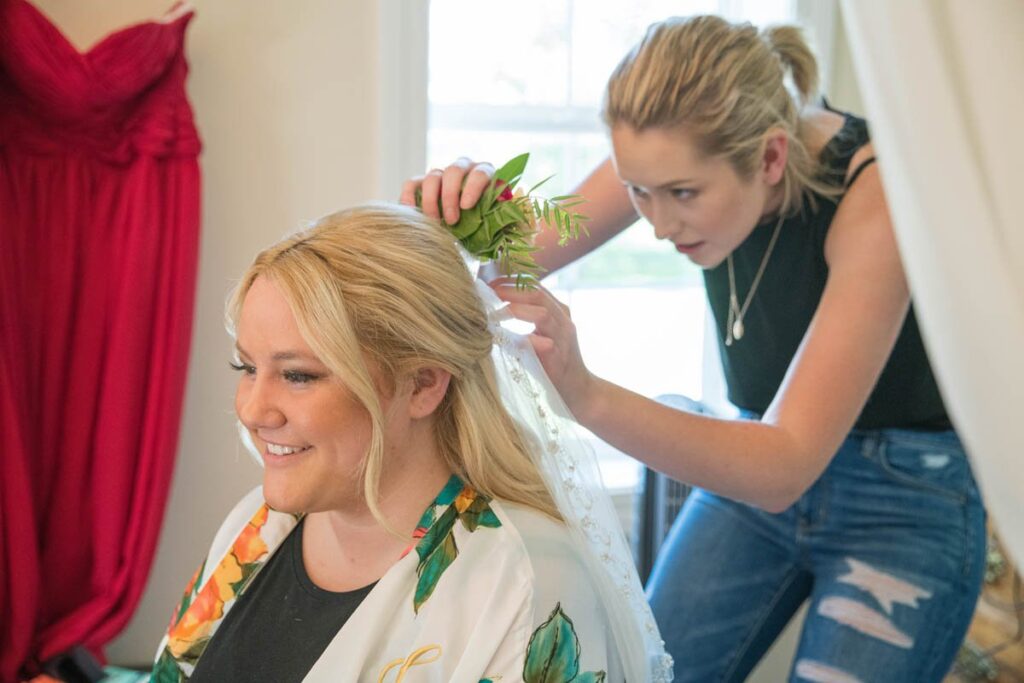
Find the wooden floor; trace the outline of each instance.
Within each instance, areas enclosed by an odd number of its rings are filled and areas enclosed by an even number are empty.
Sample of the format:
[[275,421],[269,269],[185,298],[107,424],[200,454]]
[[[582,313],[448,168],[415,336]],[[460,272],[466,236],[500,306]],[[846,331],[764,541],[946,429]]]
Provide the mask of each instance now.
[[977,681],[991,681],[997,683],[1024,683],[1024,642],[1021,638],[1021,622],[1024,618],[1024,591],[1021,584],[1021,576],[1002,553],[997,542],[990,547],[988,568],[990,575],[978,604],[957,669],[945,679],[945,683],[967,683]]

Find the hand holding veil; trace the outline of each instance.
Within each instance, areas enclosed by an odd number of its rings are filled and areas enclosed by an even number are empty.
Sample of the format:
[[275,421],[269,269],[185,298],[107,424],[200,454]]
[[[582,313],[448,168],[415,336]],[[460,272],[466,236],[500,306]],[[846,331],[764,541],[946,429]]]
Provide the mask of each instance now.
[[[478,279],[476,283],[478,293],[486,308],[494,341],[492,356],[503,403],[535,448],[536,463],[597,590],[597,597],[609,618],[612,639],[618,651],[628,682],[666,683],[672,680],[672,659],[666,652],[639,580],[632,557],[612,502],[603,485],[596,455],[584,439],[581,430],[547,376],[527,337],[510,331],[500,323],[512,318],[504,304],[486,284]],[[463,256],[474,275],[479,265],[475,258],[463,249]]]

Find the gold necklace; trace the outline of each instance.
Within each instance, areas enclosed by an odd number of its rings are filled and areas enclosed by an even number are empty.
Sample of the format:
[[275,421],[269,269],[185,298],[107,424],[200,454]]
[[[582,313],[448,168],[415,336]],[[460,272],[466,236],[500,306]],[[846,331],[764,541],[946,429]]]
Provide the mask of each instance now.
[[739,341],[744,335],[743,318],[747,312],[779,236],[784,217],[780,216],[763,258],[742,306],[739,305],[735,282],[734,267],[731,252],[727,258],[729,285],[730,286],[729,305],[726,328],[727,334],[725,342],[726,346],[731,346],[734,341]]

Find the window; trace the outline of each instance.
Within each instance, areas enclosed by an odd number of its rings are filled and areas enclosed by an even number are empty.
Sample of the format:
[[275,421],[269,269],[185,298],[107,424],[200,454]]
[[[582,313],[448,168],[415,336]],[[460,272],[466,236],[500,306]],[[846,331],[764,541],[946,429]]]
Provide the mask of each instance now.
[[[746,19],[758,25],[794,20],[793,0],[635,0],[627,4],[616,0],[526,0],[506,6],[469,0],[431,0],[429,24],[427,167],[443,167],[461,155],[498,164],[526,150],[532,153],[525,180],[528,185],[551,174],[558,174],[543,189],[548,196],[567,192],[608,154],[607,140],[597,114],[606,79],[621,58],[653,21],[675,14],[717,13],[731,19]],[[641,221],[581,261],[549,277],[544,283],[572,308],[586,362],[596,374],[648,396],[671,393],[700,398],[704,395],[707,357],[717,364],[717,352],[705,353],[705,303],[699,270],[675,252],[671,244],[655,241],[650,226]],[[635,462],[595,439],[606,484],[612,492],[628,534],[633,528],[635,493],[641,480],[641,469]]]

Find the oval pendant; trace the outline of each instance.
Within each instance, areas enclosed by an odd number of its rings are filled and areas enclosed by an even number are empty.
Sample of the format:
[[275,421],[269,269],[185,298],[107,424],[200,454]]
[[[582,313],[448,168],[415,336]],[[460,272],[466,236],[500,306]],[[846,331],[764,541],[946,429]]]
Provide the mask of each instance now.
[[744,327],[741,319],[737,318],[734,322],[732,327],[733,337],[735,340],[739,340],[743,337],[744,331]]

